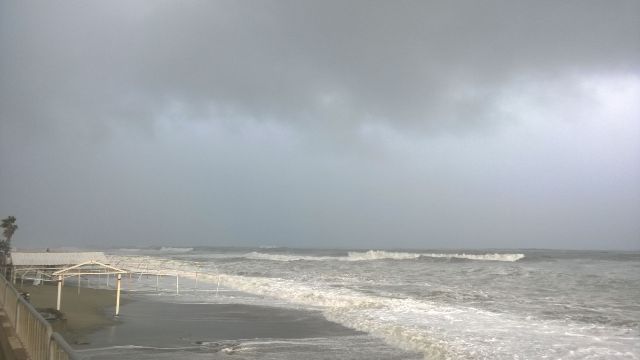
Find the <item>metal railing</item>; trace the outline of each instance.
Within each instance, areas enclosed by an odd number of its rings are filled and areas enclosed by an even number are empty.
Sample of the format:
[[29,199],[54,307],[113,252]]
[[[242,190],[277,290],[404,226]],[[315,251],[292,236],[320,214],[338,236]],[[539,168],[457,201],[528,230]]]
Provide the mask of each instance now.
[[18,338],[22,343],[31,359],[36,360],[78,360],[79,358],[60,334],[54,332],[51,326],[38,312],[34,307],[25,300],[5,277],[0,274],[0,297],[1,305],[15,331]]

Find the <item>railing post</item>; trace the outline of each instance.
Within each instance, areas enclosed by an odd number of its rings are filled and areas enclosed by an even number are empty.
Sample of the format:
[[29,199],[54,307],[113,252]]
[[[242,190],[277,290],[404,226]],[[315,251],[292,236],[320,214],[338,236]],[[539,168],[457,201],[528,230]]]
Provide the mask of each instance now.
[[[4,293],[1,295],[5,302],[3,306],[17,337],[23,344],[29,359],[38,360],[56,360],[61,359],[78,360],[78,356],[74,352],[74,351],[62,337],[58,334],[53,332],[50,324],[38,313],[36,309],[23,298],[19,294],[6,278],[3,278],[0,273],[0,287],[5,285]],[[11,307],[15,305],[15,309]]]
[[53,342],[52,334],[53,332],[50,326],[47,329],[47,345],[48,343],[47,350],[48,354],[47,359],[52,360],[56,359],[55,358]]
[[117,274],[117,278],[116,295],[116,305],[115,316],[119,316],[120,301],[121,283],[121,274]]
[[4,291],[3,298],[3,306],[5,305],[7,301],[6,296],[7,298],[8,286],[8,282],[3,278]]
[[19,329],[20,310],[19,303],[19,297],[17,297],[16,300],[16,306],[15,313],[16,311],[15,320],[15,328],[16,334],[18,333]]
[[61,307],[61,303],[62,287],[62,275],[58,275],[57,286],[57,301],[56,310],[60,311]]

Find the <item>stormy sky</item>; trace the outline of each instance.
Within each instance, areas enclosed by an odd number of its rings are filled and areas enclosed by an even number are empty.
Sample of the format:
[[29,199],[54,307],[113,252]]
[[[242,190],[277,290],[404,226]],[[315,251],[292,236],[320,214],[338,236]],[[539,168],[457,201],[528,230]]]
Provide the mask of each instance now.
[[388,248],[527,248],[640,249],[640,1],[456,1],[248,1],[1,1],[0,6],[0,217],[16,215],[19,227],[13,245],[25,248],[67,246],[90,247],[211,245]]

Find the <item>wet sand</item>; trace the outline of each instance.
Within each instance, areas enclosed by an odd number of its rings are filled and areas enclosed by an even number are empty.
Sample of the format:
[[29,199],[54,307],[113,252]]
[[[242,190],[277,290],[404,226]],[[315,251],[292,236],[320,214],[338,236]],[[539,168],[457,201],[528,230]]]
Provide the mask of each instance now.
[[[240,359],[326,359],[330,358],[380,360],[421,359],[419,354],[403,352],[384,344],[379,340],[365,334],[326,320],[319,311],[242,304],[174,303],[147,295],[123,293],[121,312],[119,318],[114,318],[115,294],[114,290],[81,288],[79,295],[77,287],[67,286],[63,288],[62,309],[67,320],[52,322],[54,329],[62,334],[82,358],[97,360],[117,358],[123,360],[226,359],[230,356]],[[55,308],[57,289],[54,285],[23,286],[22,291],[30,292],[32,304],[38,309]]]
[[[121,298],[121,309],[119,318],[114,318],[115,304],[115,290],[81,288],[79,294],[77,287],[64,285],[61,306],[64,319],[51,321],[55,331],[60,332],[73,347],[88,348],[131,345],[155,347],[170,347],[191,346],[210,341],[263,338],[287,338],[291,339],[356,335],[360,333],[326,320],[320,312],[241,304],[221,304],[175,303],[160,301],[139,295],[134,297],[123,292]],[[32,305],[39,310],[56,308],[57,287],[52,284],[37,286],[25,285],[18,290],[30,293]]]
[[138,297],[123,307],[117,324],[109,325],[94,332],[88,337],[89,343],[75,346],[82,358],[89,360],[106,360],[116,358],[122,360],[173,360],[177,359],[210,360],[236,359],[241,360],[322,360],[333,359],[356,360],[419,360],[424,358],[423,354],[405,352],[387,345],[379,339],[326,320],[319,311],[242,304],[172,303],[151,297]]
[[296,339],[356,335],[360,333],[328,321],[319,312],[240,304],[206,304],[172,303],[139,298],[122,307],[121,315],[114,324],[107,325],[89,336],[89,343],[81,347],[99,347],[132,345],[150,347],[183,347],[224,340],[230,340],[264,338],[279,338]]
[[[110,313],[104,309],[114,308],[116,300],[115,290],[85,288],[81,288],[78,294],[78,287],[68,286],[63,286],[61,309],[64,319],[50,321],[55,331],[60,332],[71,345],[86,342],[86,335],[105,326],[117,324],[113,317],[113,309]],[[17,290],[30,293],[30,301],[33,306],[40,311],[47,309],[55,310],[57,297],[57,286],[52,284],[36,286],[26,284],[21,287],[17,283]],[[121,299],[121,304],[125,304],[131,301],[123,292]]]

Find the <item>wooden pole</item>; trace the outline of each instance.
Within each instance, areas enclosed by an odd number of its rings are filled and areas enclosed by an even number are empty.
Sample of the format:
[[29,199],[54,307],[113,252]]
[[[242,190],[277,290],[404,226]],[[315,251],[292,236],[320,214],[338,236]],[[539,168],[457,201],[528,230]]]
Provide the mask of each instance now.
[[115,316],[119,316],[120,301],[121,283],[121,274],[117,274],[117,278],[116,295],[116,305]]
[[176,274],[176,294],[179,295],[179,276],[180,275]]
[[60,311],[61,307],[61,303],[62,287],[62,275],[60,275],[58,276],[57,285],[57,301],[56,310]]
[[81,282],[81,278],[80,274],[78,274],[77,283],[78,290],[77,291],[78,295],[80,294]]
[[159,275],[156,275],[156,292],[160,291],[159,290]]

